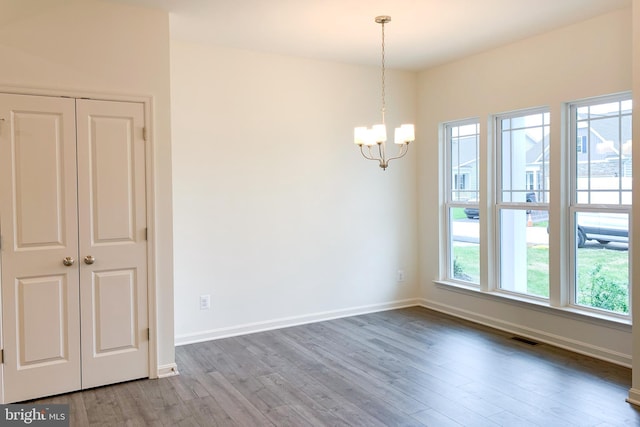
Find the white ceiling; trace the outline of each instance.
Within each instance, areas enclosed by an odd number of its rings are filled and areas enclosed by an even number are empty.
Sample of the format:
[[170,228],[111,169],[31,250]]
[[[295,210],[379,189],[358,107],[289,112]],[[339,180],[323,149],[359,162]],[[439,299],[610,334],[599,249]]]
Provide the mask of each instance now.
[[380,61],[381,27],[373,21],[377,15],[389,15],[393,20],[385,26],[387,66],[392,68],[421,69],[581,21],[614,10],[630,6],[632,0],[113,0],[121,2],[165,9],[170,12],[171,38],[177,40],[188,41],[357,64],[377,65]]

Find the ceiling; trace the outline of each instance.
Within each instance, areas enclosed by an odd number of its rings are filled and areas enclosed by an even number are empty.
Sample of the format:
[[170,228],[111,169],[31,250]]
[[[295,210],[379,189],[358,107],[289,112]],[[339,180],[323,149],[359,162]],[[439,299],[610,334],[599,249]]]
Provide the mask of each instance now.
[[376,65],[380,63],[381,27],[373,21],[377,15],[389,15],[393,19],[385,27],[387,67],[417,70],[451,61],[458,58],[584,20],[631,5],[631,0],[112,0],[124,3],[166,9],[170,14],[171,37],[175,40],[187,41],[357,64]]

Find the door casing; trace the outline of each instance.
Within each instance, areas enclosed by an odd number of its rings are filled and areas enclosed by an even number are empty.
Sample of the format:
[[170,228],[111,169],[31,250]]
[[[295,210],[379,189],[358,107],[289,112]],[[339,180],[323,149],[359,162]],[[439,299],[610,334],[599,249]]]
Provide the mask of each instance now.
[[[147,311],[149,331],[148,343],[149,347],[149,378],[158,378],[159,374],[158,357],[158,341],[157,300],[156,265],[156,216],[155,203],[156,199],[155,168],[156,149],[154,140],[153,109],[153,97],[137,95],[117,95],[94,92],[67,90],[63,91],[44,88],[35,88],[0,86],[0,93],[8,94],[44,96],[54,97],[142,103],[144,107],[144,118],[146,175],[145,179],[147,227],[147,251],[146,255],[147,265]],[[5,403],[3,370],[0,368],[0,403]],[[0,312],[0,349],[4,348],[2,316]],[[2,238],[0,234],[0,245],[2,244]],[[0,233],[3,229],[0,223]]]

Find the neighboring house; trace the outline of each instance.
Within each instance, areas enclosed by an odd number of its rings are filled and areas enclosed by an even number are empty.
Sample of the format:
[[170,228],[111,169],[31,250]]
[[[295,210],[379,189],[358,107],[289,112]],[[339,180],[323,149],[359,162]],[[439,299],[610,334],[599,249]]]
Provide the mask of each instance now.
[[[577,136],[576,147],[578,154],[577,172],[580,189],[597,189],[618,188],[617,179],[629,180],[627,188],[631,189],[631,180],[632,176],[631,135],[619,135],[620,131],[617,120],[597,119],[592,119],[589,126],[581,127]],[[548,179],[549,149],[549,143],[545,144],[542,151],[543,139],[535,140],[529,132],[526,136],[527,149],[526,156],[526,189],[535,192],[537,201],[544,202],[544,195],[537,191],[544,188],[543,180]],[[476,196],[478,159],[473,151],[463,149],[458,151],[459,165],[452,178],[452,188],[459,190],[460,200],[474,201]],[[611,198],[618,195],[617,190],[614,194],[600,193],[602,203],[619,203]],[[475,143],[474,136],[458,139],[461,147]],[[579,115],[578,120],[586,120],[585,114]],[[612,179],[616,180],[614,185],[609,185]]]

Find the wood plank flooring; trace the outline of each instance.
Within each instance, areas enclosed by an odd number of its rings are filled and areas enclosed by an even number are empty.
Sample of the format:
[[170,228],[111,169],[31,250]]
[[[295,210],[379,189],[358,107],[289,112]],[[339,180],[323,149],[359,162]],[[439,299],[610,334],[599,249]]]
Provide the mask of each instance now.
[[323,322],[184,346],[175,349],[180,376],[156,380],[140,380],[42,399],[33,403],[70,403],[71,426],[436,426],[640,426],[640,410],[625,402],[631,379],[631,370],[542,344],[532,345],[514,340],[510,335],[417,307]]

